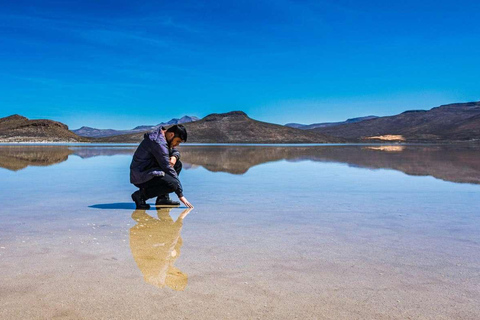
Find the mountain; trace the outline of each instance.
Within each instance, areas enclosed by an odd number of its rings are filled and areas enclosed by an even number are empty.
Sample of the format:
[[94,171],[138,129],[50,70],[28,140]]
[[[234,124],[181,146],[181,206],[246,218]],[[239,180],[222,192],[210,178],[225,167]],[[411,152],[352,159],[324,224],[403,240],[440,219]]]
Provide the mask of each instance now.
[[394,116],[380,117],[371,116],[349,119],[343,123],[319,123],[308,125],[289,124],[285,126],[258,121],[250,118],[242,110],[219,114],[211,114],[202,119],[187,116],[152,126],[140,126],[130,130],[106,130],[84,127],[71,132],[65,124],[50,120],[30,120],[17,114],[0,119],[0,142],[98,142],[137,143],[142,140],[143,134],[161,125],[184,124],[189,133],[188,142],[205,143],[326,143],[391,141],[414,142],[435,142],[480,141],[480,102],[469,102],[444,105],[427,110],[410,110]]
[[42,119],[40,120],[30,120],[25,117],[16,114],[11,116],[0,118],[0,142],[85,142],[90,140],[83,138],[68,130],[68,126],[62,123],[55,121]]
[[346,121],[338,122],[315,123],[313,124],[307,125],[295,123],[288,123],[284,125],[286,126],[301,129],[306,130],[324,127],[330,127],[345,124],[361,122],[361,121],[379,118],[376,116],[371,115],[371,116],[360,117],[348,119]]
[[[188,142],[203,143],[334,143],[345,142],[345,139],[330,137],[316,132],[287,127],[280,125],[258,121],[250,118],[242,111],[233,111],[228,113],[216,114],[211,114],[198,121],[186,123],[184,124],[188,132]],[[140,142],[143,138],[143,132],[137,133],[97,139],[98,142]]]
[[84,137],[99,138],[101,137],[112,136],[131,133],[133,131],[131,130],[124,130],[104,129],[100,129],[84,126],[80,128],[71,131],[78,135]]
[[358,122],[329,127],[316,128],[311,130],[319,133],[352,140],[368,141],[383,140],[393,140],[411,142],[420,142],[480,140],[480,102],[470,102],[468,103],[459,103],[444,105],[427,110],[416,110],[406,111],[398,115],[382,117]]
[[84,137],[99,138],[119,135],[132,134],[138,132],[142,132],[152,130],[160,126],[164,126],[177,124],[181,124],[196,121],[200,119],[194,116],[193,116],[183,116],[181,119],[174,118],[167,122],[163,122],[156,125],[141,125],[129,130],[102,129],[93,128],[85,126],[71,131],[78,135]]
[[167,122],[163,122],[156,125],[150,126],[138,126],[133,129],[134,130],[141,130],[146,131],[151,130],[160,126],[164,126],[178,124],[182,124],[199,120],[199,118],[194,116],[184,116],[180,119],[174,118]]

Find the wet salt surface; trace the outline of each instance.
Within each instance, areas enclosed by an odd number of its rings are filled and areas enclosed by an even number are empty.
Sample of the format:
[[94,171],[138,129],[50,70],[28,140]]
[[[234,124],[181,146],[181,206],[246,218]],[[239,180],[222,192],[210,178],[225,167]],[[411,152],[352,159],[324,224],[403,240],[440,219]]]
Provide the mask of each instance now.
[[184,209],[135,211],[130,199],[134,187],[128,183],[128,168],[134,147],[53,147],[0,146],[0,204],[0,318],[7,319],[93,318],[137,319],[159,317],[204,319],[219,318],[256,318],[407,319],[477,319],[480,315],[480,183],[480,153],[477,148],[425,146],[413,146],[397,149],[372,149],[356,146],[304,147],[193,146],[181,148],[184,171],[180,175],[187,197],[196,207],[184,217]]

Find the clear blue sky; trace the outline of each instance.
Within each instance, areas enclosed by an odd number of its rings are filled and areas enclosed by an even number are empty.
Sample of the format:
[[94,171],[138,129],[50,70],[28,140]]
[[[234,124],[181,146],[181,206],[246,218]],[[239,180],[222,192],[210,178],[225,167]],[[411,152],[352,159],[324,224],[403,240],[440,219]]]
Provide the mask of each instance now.
[[314,1],[255,0],[251,1],[48,1],[0,0],[0,117],[16,113],[32,118],[48,118],[64,122],[72,129],[85,125],[103,128],[129,128],[142,124],[154,124],[187,114],[202,117],[210,113],[243,110],[254,119],[283,124],[289,122],[309,123],[342,120],[352,117],[368,115],[391,115],[410,109],[427,109],[445,103],[480,100],[480,1],[455,0],[355,1],[340,0]]

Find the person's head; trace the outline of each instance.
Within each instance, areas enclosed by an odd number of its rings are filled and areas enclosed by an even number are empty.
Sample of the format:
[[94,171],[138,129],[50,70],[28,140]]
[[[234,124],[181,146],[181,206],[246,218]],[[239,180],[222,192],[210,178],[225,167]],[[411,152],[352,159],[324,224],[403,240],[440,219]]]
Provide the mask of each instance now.
[[173,148],[177,146],[181,143],[187,141],[187,133],[186,129],[183,125],[179,124],[180,125],[174,125],[167,129],[166,133],[165,134],[166,139],[170,148]]

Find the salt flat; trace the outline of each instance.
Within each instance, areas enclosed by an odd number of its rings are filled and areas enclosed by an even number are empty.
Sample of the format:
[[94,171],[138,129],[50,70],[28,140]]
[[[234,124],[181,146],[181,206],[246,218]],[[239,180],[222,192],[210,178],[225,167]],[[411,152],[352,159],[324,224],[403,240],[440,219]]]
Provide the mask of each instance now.
[[466,146],[413,146],[386,148],[355,146],[270,147],[266,146],[184,146],[181,151],[184,168],[180,176],[187,197],[196,207],[185,216],[184,208],[137,211],[129,198],[134,188],[128,181],[128,167],[135,147],[129,146],[71,146],[0,146],[0,292],[0,319],[151,319],[231,319],[235,318],[308,319],[479,319],[480,312],[480,150]]

